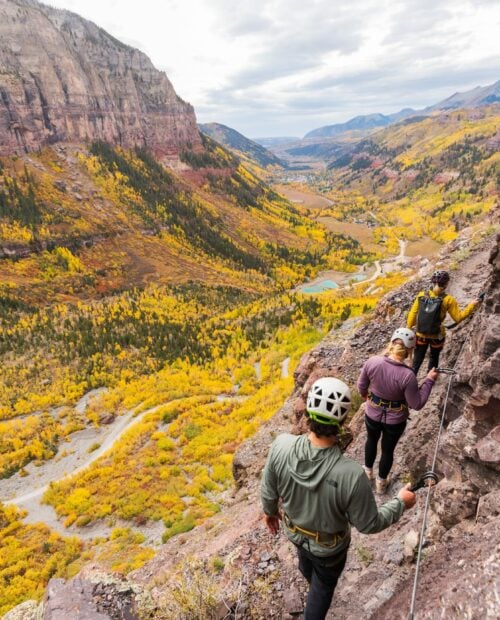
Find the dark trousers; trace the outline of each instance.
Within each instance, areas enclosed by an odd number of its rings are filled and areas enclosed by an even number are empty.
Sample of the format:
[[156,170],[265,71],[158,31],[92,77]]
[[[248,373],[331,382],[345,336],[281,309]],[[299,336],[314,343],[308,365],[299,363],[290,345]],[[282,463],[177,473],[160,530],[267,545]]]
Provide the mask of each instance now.
[[314,555],[302,546],[297,548],[299,563],[299,569],[310,585],[306,606],[304,613],[304,620],[324,620],[329,609],[337,582],[345,566],[347,555],[347,550],[340,555],[321,558]]
[[382,452],[379,464],[379,478],[386,479],[392,467],[394,450],[398,442],[406,427],[406,421],[398,424],[386,424],[375,421],[365,415],[365,423],[367,431],[367,439],[365,445],[365,466],[372,469],[377,453],[377,447],[379,439],[382,435],[381,448]]
[[444,344],[444,340],[429,339],[421,342],[417,340],[417,344],[414,350],[412,367],[415,374],[417,374],[424,359],[428,348],[430,344],[430,350],[428,370],[429,371],[433,368],[437,368],[439,364],[439,357]]

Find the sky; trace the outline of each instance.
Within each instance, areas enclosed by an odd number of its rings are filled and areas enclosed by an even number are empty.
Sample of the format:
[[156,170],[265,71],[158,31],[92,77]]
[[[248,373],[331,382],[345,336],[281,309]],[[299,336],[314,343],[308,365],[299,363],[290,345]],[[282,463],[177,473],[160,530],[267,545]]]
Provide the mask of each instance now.
[[123,42],[144,51],[157,68],[166,72],[178,95],[194,106],[198,123],[217,122],[233,128],[250,138],[278,136],[302,136],[313,129],[347,120],[361,114],[396,112],[405,107],[419,109],[435,103],[455,93],[490,84],[500,79],[500,0],[50,0],[46,4],[70,10],[92,21]]

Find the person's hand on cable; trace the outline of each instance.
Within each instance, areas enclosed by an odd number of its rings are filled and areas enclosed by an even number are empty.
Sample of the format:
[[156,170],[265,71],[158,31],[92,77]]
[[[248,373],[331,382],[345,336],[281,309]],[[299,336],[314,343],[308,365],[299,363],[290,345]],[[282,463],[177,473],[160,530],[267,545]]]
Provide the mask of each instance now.
[[437,379],[439,375],[439,373],[436,368],[432,368],[427,375],[427,378],[435,382]]
[[271,515],[264,515],[264,520],[266,525],[268,529],[272,535],[278,535],[280,528],[280,522],[282,519],[282,514],[278,511],[277,515],[269,516]]
[[412,484],[408,484],[399,491],[397,497],[405,504],[405,511],[411,508],[415,505],[416,501],[416,497],[415,493],[410,490]]

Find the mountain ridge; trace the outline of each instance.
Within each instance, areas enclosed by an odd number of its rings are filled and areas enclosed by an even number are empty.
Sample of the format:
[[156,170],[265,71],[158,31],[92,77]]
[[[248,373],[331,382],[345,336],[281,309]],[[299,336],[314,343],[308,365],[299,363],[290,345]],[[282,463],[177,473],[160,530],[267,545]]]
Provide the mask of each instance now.
[[500,79],[494,83],[484,87],[478,86],[468,91],[461,92],[457,92],[436,104],[423,109],[422,111],[429,111],[477,107],[494,103],[500,102]]
[[406,108],[395,113],[387,115],[379,113],[375,113],[357,116],[345,122],[326,126],[311,131],[306,134],[303,139],[305,140],[318,137],[330,137],[350,131],[363,130],[368,130],[389,125],[403,119],[416,113],[414,109],[410,108]]
[[257,142],[245,137],[244,135],[225,125],[218,123],[203,123],[198,125],[199,129],[205,134],[230,149],[238,152],[239,155],[258,163],[263,168],[270,166],[288,167],[286,163]]
[[491,104],[500,101],[500,80],[484,87],[479,86],[468,91],[458,92],[432,105],[421,109],[405,108],[395,113],[387,115],[379,113],[373,113],[354,117],[345,122],[328,125],[312,130],[305,134],[302,140],[306,140],[314,138],[325,138],[337,136],[352,131],[368,131],[387,126],[408,118],[438,111],[462,108],[472,108]]
[[202,148],[193,107],[177,96],[166,74],[155,69],[146,54],[122,43],[91,22],[69,11],[53,8],[35,1],[24,3],[17,0],[1,0],[0,5],[0,138],[0,154],[23,153],[58,142],[90,142],[94,140],[105,140],[127,148],[138,146],[149,149],[159,157],[175,157],[185,148]]

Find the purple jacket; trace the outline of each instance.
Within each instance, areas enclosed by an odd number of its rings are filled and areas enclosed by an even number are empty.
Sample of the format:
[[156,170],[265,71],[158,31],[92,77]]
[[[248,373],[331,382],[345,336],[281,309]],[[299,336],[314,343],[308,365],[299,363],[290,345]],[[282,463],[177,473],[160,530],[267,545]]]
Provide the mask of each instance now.
[[[419,389],[416,377],[412,369],[405,364],[383,356],[372,356],[364,365],[357,383],[358,390],[363,397],[367,396],[369,392],[385,400],[398,401],[405,401],[408,406],[399,411],[393,411],[387,410],[386,417],[383,421],[388,424],[397,424],[406,420],[408,416],[408,407],[419,410],[426,404],[434,383],[431,379],[426,378]],[[376,421],[382,421],[383,414],[381,406],[376,406],[367,399],[366,408],[366,415]]]

